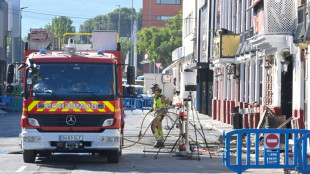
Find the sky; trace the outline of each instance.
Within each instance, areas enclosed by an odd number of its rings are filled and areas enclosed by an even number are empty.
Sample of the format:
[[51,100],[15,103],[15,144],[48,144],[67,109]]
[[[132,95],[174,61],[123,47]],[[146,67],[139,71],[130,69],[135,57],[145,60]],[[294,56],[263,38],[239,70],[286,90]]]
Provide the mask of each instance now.
[[98,15],[106,14],[113,11],[118,8],[118,6],[131,8],[133,3],[133,7],[138,11],[142,6],[142,0],[20,0],[20,7],[23,8],[22,13],[22,38],[26,37],[31,27],[32,28],[40,28],[51,22],[53,17],[62,16],[66,16],[71,17],[74,25],[78,31],[80,25],[84,23],[87,19],[92,18]]

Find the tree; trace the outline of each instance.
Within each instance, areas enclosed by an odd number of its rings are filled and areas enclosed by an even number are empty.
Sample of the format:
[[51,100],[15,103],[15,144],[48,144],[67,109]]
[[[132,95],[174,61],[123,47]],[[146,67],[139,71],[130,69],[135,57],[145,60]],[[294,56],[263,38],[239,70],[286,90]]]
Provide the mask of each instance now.
[[121,48],[122,56],[122,62],[125,63],[126,54],[129,52],[130,54],[131,49],[130,51],[131,47],[131,40],[129,38],[123,37],[121,38],[120,39]]
[[[119,9],[117,8],[112,12],[105,15],[100,15],[95,17],[95,18],[85,21],[83,25],[80,25],[79,32],[84,33],[90,33],[94,30],[118,30],[119,13]],[[134,20],[138,20],[139,27],[141,28],[142,24],[142,8],[137,14],[135,10],[136,9],[129,8],[125,8],[125,7],[120,9],[120,37],[131,37],[131,15],[133,12]]]
[[51,25],[50,23],[46,25],[45,24],[45,28],[52,30],[54,35],[60,37],[61,37],[65,34],[63,33],[75,33],[76,30],[74,26],[72,26],[72,22],[73,22],[69,17],[63,16],[59,16],[61,17],[53,17]]
[[171,63],[171,59],[172,51],[181,46],[182,46],[182,12],[180,11],[176,16],[171,18],[172,19],[167,20],[165,27],[156,27],[144,28],[140,31],[138,33],[138,37],[139,39],[136,45],[137,47],[138,52],[146,51],[148,55],[148,60],[152,62],[157,61],[155,62],[160,62],[166,65]]

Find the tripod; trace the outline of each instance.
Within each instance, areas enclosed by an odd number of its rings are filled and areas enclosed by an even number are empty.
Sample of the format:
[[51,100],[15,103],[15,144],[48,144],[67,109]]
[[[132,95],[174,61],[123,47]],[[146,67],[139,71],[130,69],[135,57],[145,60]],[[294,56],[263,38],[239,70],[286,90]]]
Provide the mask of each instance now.
[[[212,157],[209,148],[203,129],[202,125],[199,118],[197,110],[194,107],[192,96],[192,90],[189,90],[189,95],[185,100],[184,98],[183,112],[185,108],[186,110],[187,117],[189,117],[189,111],[191,108],[193,119],[194,125],[193,125],[195,132],[195,138],[198,155],[198,159],[200,162],[200,154],[197,132],[199,132],[203,139],[210,156],[211,159]],[[186,149],[184,153],[180,153],[181,156],[189,157],[190,150],[189,135],[189,118],[187,118],[186,121],[181,119],[182,121],[182,123],[180,127],[180,134],[178,138],[174,144],[170,152],[171,153],[179,141],[182,136],[182,142],[184,142],[184,136],[185,138],[185,145]],[[180,119],[181,118],[177,117],[165,138],[163,142],[165,142],[171,131],[175,125],[178,120],[180,121]],[[196,121],[195,117],[197,117],[197,119],[200,125],[200,128],[202,132],[202,134],[201,134],[196,126]],[[157,159],[157,157],[162,147],[160,147],[154,159]],[[184,123],[185,121],[185,132],[183,132]],[[189,110],[189,102],[191,106]],[[189,159],[191,158],[186,158]]]
[[[194,125],[193,126],[195,131],[195,135],[196,143],[198,154],[198,158],[200,161],[199,150],[199,145],[197,136],[197,132],[199,132],[198,128],[196,126],[196,121],[195,117],[197,117],[198,122],[200,126],[200,128],[202,132],[202,139],[203,139],[210,156],[211,159],[212,157],[212,156],[209,149],[208,143],[207,143],[203,128],[197,111],[194,107],[194,105],[192,97],[192,90],[189,90],[189,95],[186,102],[185,101],[185,105],[187,108],[187,113],[189,112],[188,101],[190,101],[190,107],[192,112],[193,120]],[[186,136],[187,146],[189,145],[188,138],[189,133],[188,128],[188,122],[190,121],[187,121],[187,125]]]

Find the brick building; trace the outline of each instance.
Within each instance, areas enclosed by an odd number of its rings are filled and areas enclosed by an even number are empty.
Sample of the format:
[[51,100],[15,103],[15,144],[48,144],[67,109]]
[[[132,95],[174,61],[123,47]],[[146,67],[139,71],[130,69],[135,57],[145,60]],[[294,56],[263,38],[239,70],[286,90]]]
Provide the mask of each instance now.
[[[143,0],[143,17],[142,28],[146,27],[147,28],[152,26],[161,27],[165,26],[165,21],[171,17],[175,16],[181,9],[182,11],[182,0]],[[154,63],[150,63],[144,59],[145,56],[143,56],[143,61],[141,62],[143,65],[143,71],[144,73],[149,72],[153,72],[154,70]]]

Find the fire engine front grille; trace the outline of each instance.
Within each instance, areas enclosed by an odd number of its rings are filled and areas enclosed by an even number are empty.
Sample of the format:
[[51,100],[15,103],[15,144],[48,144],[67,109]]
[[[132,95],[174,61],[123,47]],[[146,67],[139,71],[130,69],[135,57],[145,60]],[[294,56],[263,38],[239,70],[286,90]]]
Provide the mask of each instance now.
[[60,115],[40,114],[35,114],[33,115],[28,115],[28,118],[33,118],[37,120],[39,122],[40,126],[53,127],[101,127],[103,123],[106,119],[114,118],[114,115]]

